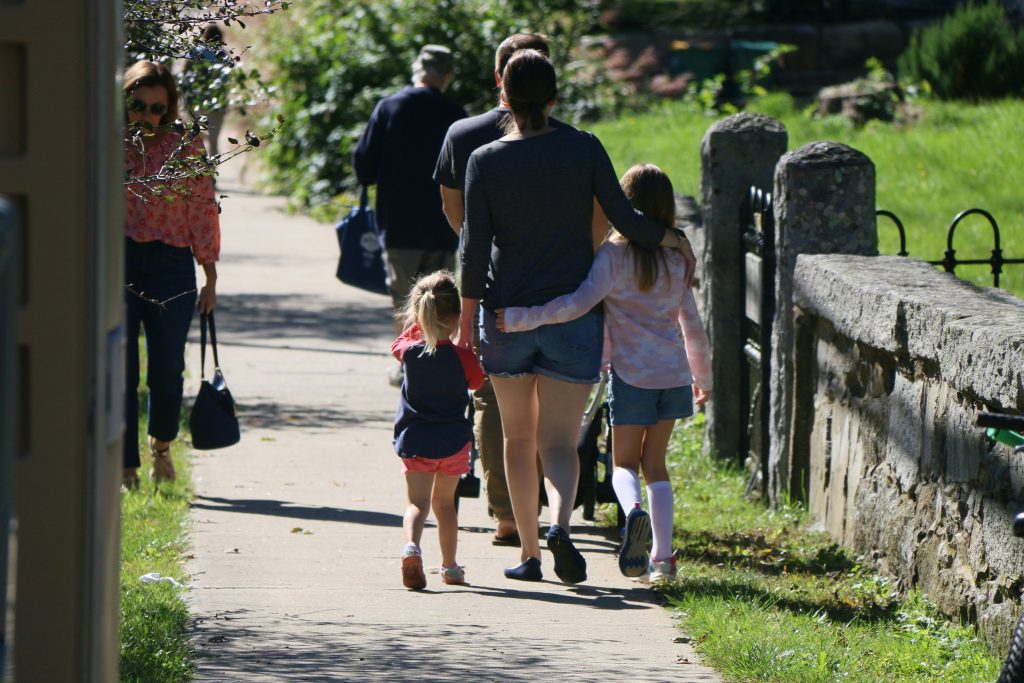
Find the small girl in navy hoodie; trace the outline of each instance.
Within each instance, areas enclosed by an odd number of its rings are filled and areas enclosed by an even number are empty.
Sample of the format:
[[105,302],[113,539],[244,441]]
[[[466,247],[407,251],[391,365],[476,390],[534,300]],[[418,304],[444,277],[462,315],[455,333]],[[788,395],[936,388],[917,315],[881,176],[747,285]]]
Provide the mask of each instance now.
[[402,460],[407,484],[409,505],[404,517],[405,546],[402,557],[403,586],[418,591],[426,587],[420,543],[428,512],[432,508],[436,519],[442,558],[441,577],[445,584],[465,584],[465,572],[456,562],[457,532],[458,527],[455,492],[460,477],[469,471],[472,428],[466,415],[468,392],[482,386],[484,374],[473,352],[453,345],[449,338],[460,329],[461,299],[452,274],[447,271],[438,271],[417,280],[399,317],[405,329],[392,346],[392,354],[403,364],[404,376],[394,430],[394,449]]

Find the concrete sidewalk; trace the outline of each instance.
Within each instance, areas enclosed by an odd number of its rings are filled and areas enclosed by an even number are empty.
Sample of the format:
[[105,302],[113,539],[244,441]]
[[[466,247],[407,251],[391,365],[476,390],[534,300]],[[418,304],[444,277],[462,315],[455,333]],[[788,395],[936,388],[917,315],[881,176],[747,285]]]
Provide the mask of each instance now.
[[[546,680],[719,681],[717,673],[698,664],[690,645],[673,642],[681,635],[653,592],[619,575],[614,554],[616,539],[606,531],[576,520],[572,536],[588,560],[589,581],[573,588],[556,581],[546,549],[543,568],[550,580],[532,585],[505,580],[501,568],[518,562],[518,549],[491,546],[492,525],[483,499],[461,502],[458,561],[466,567],[469,587],[445,587],[437,574],[428,574],[428,590],[415,593],[402,588],[398,557],[403,544],[404,481],[390,443],[398,391],[385,383],[392,332],[388,299],[340,285],[333,277],[337,248],[332,228],[284,212],[284,201],[224,188],[223,244],[217,316],[221,366],[240,408],[242,443],[223,451],[197,452],[194,461],[195,498],[192,514],[191,604],[199,681],[484,680]],[[431,524],[424,533],[424,561],[429,568],[439,565],[436,531]],[[198,344],[187,352],[192,383],[199,381]]]

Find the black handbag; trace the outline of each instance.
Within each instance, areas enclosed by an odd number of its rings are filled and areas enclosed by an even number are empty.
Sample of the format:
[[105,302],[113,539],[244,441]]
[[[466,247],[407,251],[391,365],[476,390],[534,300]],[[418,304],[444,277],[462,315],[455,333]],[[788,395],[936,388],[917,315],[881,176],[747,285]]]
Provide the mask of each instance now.
[[[192,409],[189,421],[193,447],[202,451],[227,447],[238,443],[240,439],[240,430],[234,401],[219,366],[219,362],[213,312],[200,314],[201,370],[201,385]],[[214,362],[214,371],[209,381],[205,377],[205,363],[207,326],[208,324]]]
[[374,212],[368,205],[368,190],[364,185],[361,190],[360,205],[355,208],[335,226],[339,246],[341,251],[335,276],[343,283],[379,294],[388,294],[383,261],[383,248],[382,239],[376,227]]
[[[475,475],[474,469],[474,465],[479,456],[475,437],[471,444],[469,468],[469,472],[461,476],[457,484],[456,491],[456,498],[480,498],[481,483],[480,479]],[[468,422],[472,425],[474,421],[475,409],[472,396],[471,395],[468,402],[467,415]]]

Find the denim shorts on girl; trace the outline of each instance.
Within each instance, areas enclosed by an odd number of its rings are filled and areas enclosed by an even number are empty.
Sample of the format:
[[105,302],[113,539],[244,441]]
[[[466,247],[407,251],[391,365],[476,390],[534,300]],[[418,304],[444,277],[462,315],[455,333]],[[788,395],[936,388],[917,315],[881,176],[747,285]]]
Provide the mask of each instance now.
[[410,472],[437,473],[453,476],[460,476],[469,472],[470,468],[470,457],[472,442],[465,445],[462,449],[453,455],[441,458],[407,457],[400,458],[403,464],[403,475]]
[[536,329],[523,332],[502,332],[497,329],[495,313],[482,307],[480,331],[480,357],[483,368],[490,375],[500,377],[514,377],[534,373],[570,383],[593,384],[599,382],[603,340],[604,314],[599,307],[575,320],[564,323],[543,325]]
[[610,422],[612,426],[636,425],[651,426],[663,420],[683,419],[694,415],[692,385],[688,385],[666,389],[645,389],[632,386],[620,378],[613,369],[609,386],[609,406]]

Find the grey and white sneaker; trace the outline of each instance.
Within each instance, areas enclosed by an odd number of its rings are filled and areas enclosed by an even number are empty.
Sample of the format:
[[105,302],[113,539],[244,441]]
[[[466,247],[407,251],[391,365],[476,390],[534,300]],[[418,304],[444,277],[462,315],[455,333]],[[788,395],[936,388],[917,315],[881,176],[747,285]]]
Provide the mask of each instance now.
[[662,582],[667,582],[675,580],[677,576],[677,571],[676,558],[673,556],[665,560],[651,560],[648,570],[648,579],[651,584]]
[[647,569],[650,560],[647,546],[651,535],[651,525],[649,516],[637,503],[634,509],[629,512],[625,524],[622,544],[618,559],[619,571],[626,577],[635,578],[641,576]]

